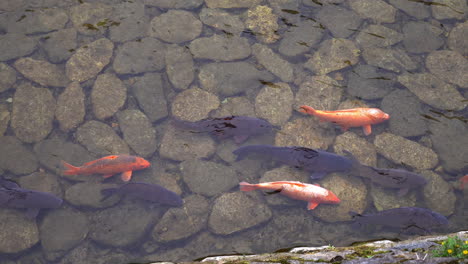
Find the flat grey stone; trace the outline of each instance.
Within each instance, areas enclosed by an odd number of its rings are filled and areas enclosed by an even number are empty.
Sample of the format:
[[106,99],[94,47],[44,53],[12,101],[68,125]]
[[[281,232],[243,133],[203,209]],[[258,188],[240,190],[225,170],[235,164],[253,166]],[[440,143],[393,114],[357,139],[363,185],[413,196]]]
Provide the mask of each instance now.
[[365,61],[370,65],[393,71],[398,73],[405,70],[410,71],[418,68],[418,64],[402,50],[396,49],[389,49],[373,47],[364,48],[362,55]]
[[8,127],[10,119],[10,112],[5,104],[0,104],[0,136],[3,136]]
[[262,1],[260,0],[205,0],[206,5],[210,8],[248,8],[256,5],[260,3]]
[[[115,184],[98,183],[102,178],[101,176],[89,175],[85,175],[90,179],[86,182],[81,182],[73,185],[66,189],[65,192],[64,199],[68,202],[73,205],[81,208],[85,207],[96,208],[106,208],[114,205],[120,201],[121,197],[116,195],[108,197],[105,199],[101,192],[103,189],[112,188],[117,188],[119,185]],[[78,180],[79,176],[75,175],[75,180]]]
[[272,216],[272,212],[267,206],[256,199],[241,192],[235,192],[231,193],[225,193],[218,197],[215,201],[210,215],[208,221],[209,228],[216,234],[223,235],[228,235],[260,224],[269,220]]
[[371,100],[372,99],[378,99],[383,97],[389,93],[394,89],[395,81],[395,75],[387,72],[378,72],[378,68],[368,65],[358,65],[353,71],[348,73],[348,83],[346,91],[350,94],[359,98]]
[[178,94],[175,98],[172,104],[172,115],[177,118],[183,120],[192,121],[197,121],[202,119],[207,118],[210,111],[219,107],[220,102],[217,96],[213,94],[196,87],[184,91]]
[[53,32],[49,33],[45,38],[44,42],[43,47],[50,61],[54,63],[59,63],[71,57],[77,46],[77,33],[76,29],[72,28],[63,29]]
[[45,138],[52,131],[55,112],[56,102],[50,90],[43,88],[37,88],[28,83],[23,83],[16,88],[11,118],[11,125],[16,135],[21,141],[30,143],[39,141]]
[[52,31],[64,28],[69,19],[67,14],[64,9],[58,8],[49,8],[45,9],[34,9],[34,12],[29,12],[19,11],[10,13],[6,13],[6,31],[10,33],[17,33],[28,34],[43,33]]
[[166,44],[165,44],[158,40],[153,38],[145,38],[140,40],[127,42],[118,48],[113,64],[114,71],[119,74],[136,74],[145,72],[162,70],[165,66],[165,60]]
[[466,1],[464,0],[440,0],[438,5],[431,5],[432,14],[434,18],[438,20],[447,19],[457,19],[462,20],[460,19],[466,18],[466,14],[468,11],[468,5]]
[[[335,153],[340,155],[347,156],[344,151],[352,152],[352,157],[359,161],[361,164],[369,166],[377,166],[377,153],[374,145],[369,142],[364,138],[359,136],[352,132],[348,131],[344,133],[337,136],[335,140],[333,145],[333,149]],[[325,147],[321,149],[326,149]]]
[[[2,209],[0,216],[0,253],[15,253],[20,252],[29,248],[36,244],[39,240],[39,231],[35,222],[29,219],[20,211],[12,209]],[[21,236],[17,235],[21,232]]]
[[11,88],[12,86],[16,81],[16,71],[12,68],[6,64],[2,63],[0,63],[0,93],[5,91]]
[[455,210],[456,197],[451,184],[447,182],[438,174],[432,171],[425,170],[421,174],[429,181],[423,187],[423,191],[422,191],[425,203],[428,207],[430,209],[443,215],[448,216],[452,215]]
[[324,34],[324,29],[320,28],[319,24],[310,20],[305,20],[297,24],[297,27],[293,27],[285,33],[281,41],[278,49],[279,53],[285,56],[291,56],[289,57],[297,56],[306,52],[317,45],[322,38]]
[[424,53],[439,49],[444,43],[444,39],[440,35],[442,32],[442,30],[428,23],[422,22],[409,22],[404,25],[402,30],[404,35],[403,43],[407,51],[413,53]]
[[430,53],[426,58],[426,66],[429,70],[432,73],[441,79],[447,82],[455,84],[463,88],[468,88],[468,60],[459,53],[455,51],[443,50],[439,50]]
[[66,74],[69,79],[73,81],[78,81],[80,82],[88,80],[94,77],[109,63],[113,53],[114,44],[109,40],[105,38],[101,38],[87,45],[80,47],[69,59],[66,64]]
[[211,114],[212,117],[219,118],[229,116],[243,116],[256,117],[255,113],[254,104],[246,97],[230,97],[221,102],[221,106],[216,110],[214,110]]
[[211,37],[206,37],[198,38],[194,40],[190,43],[189,48],[194,57],[200,59],[208,59],[218,61],[227,61],[238,60],[243,59],[251,55],[251,49],[249,44],[248,39],[240,37],[235,36],[229,37],[221,35],[214,35]]
[[167,102],[164,92],[164,82],[162,81],[161,74],[157,73],[147,73],[140,77],[134,77],[131,81],[130,87],[137,100],[140,107],[152,123],[164,118],[168,115]]
[[117,119],[125,141],[138,155],[144,157],[148,157],[152,155],[156,150],[157,146],[156,137],[156,132],[147,116],[138,110],[125,110],[117,113]]
[[32,58],[28,57],[29,58],[21,58],[15,61],[14,65],[17,70],[27,78],[41,85],[46,86],[63,87],[67,85],[69,81],[65,75],[65,71],[63,67],[48,62],[43,60],[36,60]]
[[374,46],[379,47],[384,47],[391,46],[403,40],[403,34],[399,33],[399,32],[384,26],[372,24],[359,31],[356,37],[356,43],[361,47],[370,47]]
[[17,181],[21,188],[44,192],[53,194],[58,197],[62,197],[63,194],[59,180],[57,175],[51,173],[38,171],[26,176],[23,176]]
[[235,35],[240,35],[245,27],[244,23],[242,21],[239,16],[217,9],[208,8],[204,8],[199,12],[200,19],[204,24]]
[[113,6],[101,3],[91,3],[83,2],[85,3],[77,4],[70,8],[70,19],[73,23],[74,28],[80,33],[86,35],[93,35],[104,34],[108,29],[105,27],[98,26],[98,23],[103,21],[112,17]]
[[321,76],[312,76],[308,77],[305,81],[300,84],[299,89],[295,96],[294,109],[298,109],[302,105],[307,105],[319,110],[335,110],[337,109],[342,97],[343,91],[342,87],[333,79],[325,75]]
[[271,124],[280,126],[287,122],[290,117],[292,113],[293,108],[294,96],[292,91],[290,87],[287,83],[275,83],[273,87],[267,85],[262,88],[257,95],[255,99],[255,111],[258,117],[268,120]]
[[78,82],[71,82],[59,96],[57,100],[57,105],[55,113],[56,118],[59,122],[61,131],[68,131],[76,128],[79,124],[83,122],[85,114],[85,103],[84,105],[85,96],[81,87]]
[[397,164],[404,164],[419,170],[430,169],[434,168],[438,162],[438,155],[433,150],[423,146],[416,142],[390,133],[383,133],[376,136],[374,142],[378,153]]
[[148,33],[150,37],[155,37],[167,42],[172,43],[179,43],[186,42],[192,40],[196,38],[201,34],[202,28],[202,24],[200,20],[194,16],[191,12],[180,10],[171,10],[161,15],[156,17],[151,20],[150,27]]
[[[333,142],[335,138],[335,129],[329,124],[320,124],[316,119],[306,116],[302,118],[298,118],[284,124],[275,136],[275,146],[298,146],[316,149],[327,149]],[[307,131],[307,133],[298,133],[298,131]]]
[[83,145],[92,153],[98,156],[103,156],[113,154],[129,154],[129,149],[127,145],[114,131],[111,127],[105,124],[94,120],[92,120],[85,123],[78,128],[75,135],[76,139],[79,143]]
[[334,5],[326,5],[322,8],[321,8],[317,15],[317,19],[320,23],[324,25],[326,29],[330,30],[330,31],[335,38],[346,38],[354,33],[353,29],[357,29],[360,27],[362,20],[360,16],[352,11],[343,7]]
[[348,2],[353,10],[364,18],[368,18],[378,22],[387,23],[391,23],[395,22],[396,9],[392,6],[381,0],[352,0]]
[[267,44],[276,42],[280,37],[277,33],[279,28],[278,21],[279,16],[275,13],[274,13],[272,8],[267,5],[259,5],[250,7],[247,11],[247,17],[245,21],[246,28],[255,36],[258,41]]
[[398,196],[398,190],[394,189],[384,188],[379,185],[371,184],[370,192],[369,193],[372,198],[373,204],[378,211],[385,210],[402,207],[417,207],[417,193],[421,191],[420,189],[416,190],[412,190],[403,196]]
[[8,33],[0,36],[0,50],[3,50],[0,54],[0,61],[6,61],[17,58],[25,56],[31,54],[36,48],[37,43],[37,39],[25,35],[20,33]]
[[202,5],[204,1],[202,0],[144,0],[144,4],[150,6],[155,6],[160,8],[169,9],[195,9]]
[[230,96],[256,89],[262,85],[262,81],[272,81],[274,77],[273,75],[266,71],[260,71],[252,64],[245,62],[226,62],[224,63],[212,63],[203,65],[200,70],[198,78],[201,84],[203,89],[213,93],[218,93],[226,96]]
[[356,46],[353,41],[345,39],[333,38],[335,39],[328,39],[321,43],[320,47],[313,55],[305,64],[304,66],[310,70],[318,75],[324,75],[330,72],[342,69],[348,67],[357,63],[359,59],[359,55],[360,51]]
[[458,52],[463,55],[468,55],[468,41],[466,37],[464,37],[468,35],[468,21],[467,21],[463,23],[460,23],[453,28],[450,32],[448,38],[448,45],[450,49]]
[[36,156],[31,152],[16,138],[12,136],[2,136],[0,139],[0,168],[11,172],[14,174],[18,175],[31,173],[36,170],[38,166],[38,162]]
[[125,104],[127,93],[127,88],[125,84],[114,74],[110,73],[106,73],[100,75],[97,77],[91,92],[91,98],[93,106],[93,111],[95,115],[98,119],[105,119],[112,116]]
[[166,70],[169,80],[175,88],[180,89],[187,89],[192,82],[194,78],[195,72],[194,64],[192,56],[187,48],[178,45],[174,44],[168,47],[165,56]]
[[430,16],[430,7],[423,4],[419,2],[415,2],[404,0],[389,0],[389,3],[395,7],[401,10],[407,14],[414,17],[418,19],[422,19],[426,18]]
[[287,61],[282,58],[272,50],[266,46],[258,43],[252,46],[252,53],[256,58],[258,62],[262,65],[269,71],[278,77],[285,82],[290,82],[293,80],[294,76],[292,65]]

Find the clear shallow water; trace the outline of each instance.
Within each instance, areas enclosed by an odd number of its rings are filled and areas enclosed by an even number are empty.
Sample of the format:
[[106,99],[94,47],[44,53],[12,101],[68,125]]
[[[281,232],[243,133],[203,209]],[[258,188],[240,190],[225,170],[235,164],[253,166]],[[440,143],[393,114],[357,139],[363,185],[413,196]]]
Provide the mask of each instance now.
[[[371,213],[378,210],[407,206],[425,207],[448,216],[450,224],[441,234],[467,229],[466,191],[458,190],[458,179],[467,173],[466,104],[467,84],[466,4],[432,5],[409,1],[384,1],[377,3],[333,1],[244,1],[262,5],[255,7],[209,1],[182,1],[168,3],[161,1],[82,1],[4,1],[0,6],[1,57],[0,117],[1,146],[0,167],[4,178],[13,180],[25,188],[52,193],[64,199],[62,208],[42,210],[34,220],[28,219],[20,209],[1,209],[0,259],[2,263],[95,263],[168,260],[173,261],[193,260],[207,255],[269,252],[293,246],[348,245],[353,242],[383,238],[400,239],[408,237],[401,230],[377,228],[352,229],[348,211]],[[239,181],[256,183],[262,180],[295,180],[310,182],[309,173],[275,163],[258,155],[236,163],[231,152],[239,146],[231,139],[218,140],[207,135],[178,130],[170,125],[171,117],[194,121],[209,117],[229,116],[233,114],[265,118],[277,127],[271,133],[251,138],[242,144],[296,145],[339,153],[348,150],[363,164],[383,168],[401,168],[423,174],[430,183],[400,198],[394,190],[372,185],[368,179],[344,173],[328,175],[318,183],[340,196],[341,205],[320,205],[312,211],[306,210],[306,203],[260,192],[241,193],[238,188]],[[183,208],[173,208],[126,197],[113,196],[101,202],[100,190],[122,184],[117,175],[104,182],[100,176],[65,176],[60,173],[60,159],[76,165],[110,154],[130,153],[143,156],[153,164],[151,168],[134,172],[132,181],[160,184],[182,196],[185,202]],[[377,107],[392,115],[388,122],[372,126],[372,134],[365,137],[360,127],[345,133],[333,125],[297,112],[301,103],[325,110],[359,107]]]

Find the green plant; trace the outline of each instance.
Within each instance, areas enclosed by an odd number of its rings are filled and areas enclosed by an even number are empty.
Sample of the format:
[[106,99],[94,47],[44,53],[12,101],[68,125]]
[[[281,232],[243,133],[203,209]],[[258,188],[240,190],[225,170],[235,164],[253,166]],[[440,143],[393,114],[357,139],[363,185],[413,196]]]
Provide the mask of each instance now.
[[464,258],[468,258],[468,240],[463,240],[458,237],[459,236],[456,236],[452,237],[448,237],[446,240],[442,241],[441,245],[439,247],[432,251],[432,255],[435,257],[451,257]]

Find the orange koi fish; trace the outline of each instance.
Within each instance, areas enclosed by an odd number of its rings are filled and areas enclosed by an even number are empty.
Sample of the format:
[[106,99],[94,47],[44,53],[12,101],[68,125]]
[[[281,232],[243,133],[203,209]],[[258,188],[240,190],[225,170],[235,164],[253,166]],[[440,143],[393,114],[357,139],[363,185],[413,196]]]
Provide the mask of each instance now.
[[100,174],[104,174],[103,178],[108,178],[118,173],[122,173],[120,178],[124,181],[129,181],[132,175],[132,171],[136,170],[140,170],[149,167],[150,163],[146,160],[140,157],[127,155],[110,155],[84,164],[80,167],[76,167],[69,164],[63,161],[62,163],[66,169],[63,172],[64,175],[79,175]]
[[462,189],[463,190],[465,186],[466,183],[468,183],[468,175],[466,175],[464,176],[459,179],[460,183],[460,189]]
[[321,203],[333,204],[337,204],[341,201],[335,194],[328,190],[319,186],[318,184],[308,184],[296,181],[279,181],[275,182],[268,182],[256,184],[250,184],[246,182],[241,182],[239,183],[241,191],[266,190],[272,190],[279,193],[291,198],[308,202],[307,210],[311,210],[315,208]]
[[316,110],[309,106],[304,105],[300,107],[300,112],[316,116],[320,119],[321,122],[332,122],[338,124],[342,129],[344,131],[351,127],[358,127],[362,126],[365,135],[371,135],[371,125],[380,123],[390,118],[389,114],[385,113],[379,109],[375,108],[360,108],[348,109],[332,111],[326,111]]

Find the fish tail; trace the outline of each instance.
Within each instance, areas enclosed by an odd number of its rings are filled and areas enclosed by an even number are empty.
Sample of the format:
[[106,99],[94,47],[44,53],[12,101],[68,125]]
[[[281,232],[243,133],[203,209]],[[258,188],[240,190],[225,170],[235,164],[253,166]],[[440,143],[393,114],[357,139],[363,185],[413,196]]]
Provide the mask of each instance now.
[[241,192],[242,191],[250,191],[257,190],[258,188],[255,184],[251,184],[246,182],[240,182],[239,184]]
[[65,170],[62,171],[62,174],[67,175],[75,175],[79,174],[80,170],[80,168],[78,167],[76,167],[64,161],[61,161],[63,166]]
[[105,189],[102,189],[101,191],[101,195],[103,196],[101,200],[101,201],[106,199],[110,196],[114,194],[119,189],[117,188],[109,188]]
[[253,153],[261,151],[259,150],[264,150],[268,149],[266,146],[250,145],[246,146],[244,146],[240,147],[232,152],[232,153],[236,155],[237,157],[235,161],[243,160],[248,153]]
[[317,112],[316,111],[315,109],[311,107],[306,105],[302,105],[301,107],[300,105],[300,110],[299,110],[300,112],[308,114],[313,115]]

